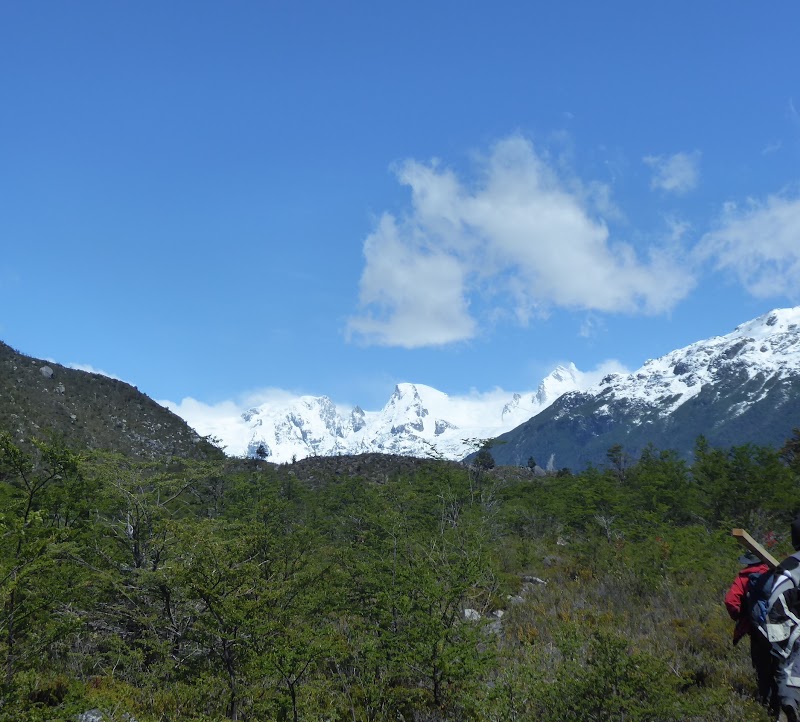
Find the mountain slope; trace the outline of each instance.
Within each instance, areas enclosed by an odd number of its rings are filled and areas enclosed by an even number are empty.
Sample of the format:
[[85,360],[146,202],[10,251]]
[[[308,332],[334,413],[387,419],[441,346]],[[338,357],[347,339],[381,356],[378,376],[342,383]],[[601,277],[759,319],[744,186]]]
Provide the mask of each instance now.
[[780,446],[800,422],[800,307],[776,310],[737,327],[732,333],[696,343],[645,363],[638,371],[627,375],[610,375],[586,391],[569,393],[517,428],[498,437],[492,452],[497,464],[524,464],[531,455],[540,463],[558,467],[584,468],[589,463],[603,463],[609,446],[620,444],[634,457],[648,444],[676,450],[688,458],[700,433],[714,445],[727,446],[749,442]]
[[127,383],[98,374],[68,368],[58,364],[28,357],[0,341],[0,430],[8,431],[18,441],[54,433],[62,437],[72,447],[110,450],[141,458],[156,458],[170,456],[201,459],[223,457],[222,452],[192,430],[185,421]]

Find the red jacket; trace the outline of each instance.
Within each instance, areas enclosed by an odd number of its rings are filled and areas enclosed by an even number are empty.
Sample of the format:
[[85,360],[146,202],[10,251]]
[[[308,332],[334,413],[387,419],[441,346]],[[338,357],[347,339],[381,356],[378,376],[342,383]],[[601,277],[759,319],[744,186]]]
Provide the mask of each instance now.
[[746,634],[751,633],[751,625],[749,615],[744,612],[745,600],[750,574],[767,572],[769,568],[768,564],[763,563],[749,566],[740,570],[736,578],[724,598],[725,605],[731,618],[736,621],[733,637],[734,645]]

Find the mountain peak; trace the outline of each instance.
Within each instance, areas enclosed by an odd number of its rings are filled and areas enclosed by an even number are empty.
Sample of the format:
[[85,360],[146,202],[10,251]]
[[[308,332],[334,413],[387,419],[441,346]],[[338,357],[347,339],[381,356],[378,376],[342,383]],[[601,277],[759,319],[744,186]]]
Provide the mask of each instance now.
[[[606,449],[615,444],[623,444],[632,455],[651,442],[658,448],[673,448],[688,456],[698,435],[703,434],[710,442],[779,444],[788,438],[800,412],[800,307],[776,310],[736,327],[733,332],[694,343],[649,361],[631,374],[610,374],[581,393],[561,397],[537,417],[535,422],[501,436],[507,443],[499,447],[494,457],[500,463],[524,463],[526,457],[545,458],[557,453],[559,466],[603,462]],[[537,438],[526,436],[534,428],[539,430]]]
[[[302,397],[281,407],[265,405],[248,410],[236,423],[238,439],[246,436],[247,440],[237,444],[251,456],[262,446],[271,461],[281,462],[313,455],[378,452],[416,456],[461,459],[475,449],[475,440],[494,437],[526,420],[557,398],[559,391],[576,389],[575,380],[580,374],[573,364],[556,368],[540,386],[540,392],[512,393],[501,396],[497,393],[454,398],[430,386],[407,382],[398,383],[384,407],[378,411],[365,411],[358,406],[341,415],[328,397]],[[228,442],[229,449],[236,454],[236,444]]]
[[410,397],[415,398],[420,398],[416,384],[407,382],[397,383],[392,396],[396,398],[401,399]]
[[[252,453],[261,444],[270,450],[270,459],[279,462],[307,456],[371,452],[460,459],[475,450],[476,441],[506,435],[536,417],[538,422],[531,429],[571,422],[573,437],[554,450],[527,450],[521,461],[503,458],[513,445],[505,445],[494,452],[497,462],[526,463],[528,457],[547,459],[557,451],[559,467],[567,463],[565,448],[572,450],[606,442],[604,435],[624,421],[628,426],[609,442],[628,445],[648,429],[660,429],[660,435],[652,441],[661,449],[699,429],[711,436],[729,422],[704,415],[701,426],[692,427],[684,418],[702,415],[698,408],[722,408],[715,394],[729,394],[728,406],[718,413],[730,420],[737,415],[747,419],[748,409],[769,400],[777,409],[790,389],[785,385],[800,377],[800,307],[772,311],[739,326],[731,333],[697,342],[647,362],[635,372],[611,373],[589,388],[586,376],[572,363],[559,364],[531,391],[508,393],[498,390],[453,397],[425,384],[398,382],[386,404],[379,410],[365,411],[359,407],[340,412],[329,397],[309,397],[279,405],[264,405],[248,410],[243,417],[225,421],[209,432],[224,439],[230,454]],[[606,446],[592,462],[604,463]]]
[[793,326],[797,326],[800,322],[800,306],[794,307],[778,308],[771,311],[756,318],[741,324],[736,327],[735,331],[746,331],[751,336],[750,329],[765,327],[774,331],[779,331],[795,330],[788,327]]
[[549,374],[540,383],[536,393],[536,401],[543,408],[565,393],[571,391],[578,389],[580,385],[580,379],[582,375],[573,363],[569,363],[567,366],[559,365]]

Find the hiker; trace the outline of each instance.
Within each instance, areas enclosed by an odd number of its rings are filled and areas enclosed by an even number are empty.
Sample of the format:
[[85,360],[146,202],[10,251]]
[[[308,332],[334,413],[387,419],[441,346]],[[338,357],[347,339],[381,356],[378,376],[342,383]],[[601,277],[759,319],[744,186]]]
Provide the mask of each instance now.
[[761,703],[777,711],[776,694],[774,682],[775,676],[776,659],[772,654],[772,647],[765,634],[753,624],[751,613],[752,597],[757,588],[763,588],[768,584],[770,567],[752,552],[748,551],[738,559],[743,566],[724,598],[725,605],[730,616],[736,623],[733,634],[734,646],[746,635],[750,637],[750,650],[751,662],[756,674],[758,689],[758,698]]
[[768,603],[767,628],[774,652],[778,659],[776,674],[777,695],[780,706],[779,721],[798,722],[800,705],[800,624],[800,514],[797,514],[791,526],[792,543],[795,553],[786,558],[775,570],[773,584]]

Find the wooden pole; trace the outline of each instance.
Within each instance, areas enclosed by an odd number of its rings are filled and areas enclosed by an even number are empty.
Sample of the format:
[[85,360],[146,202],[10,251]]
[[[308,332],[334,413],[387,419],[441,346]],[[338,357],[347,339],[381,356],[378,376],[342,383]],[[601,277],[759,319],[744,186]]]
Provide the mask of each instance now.
[[743,529],[734,528],[731,533],[737,540],[741,544],[757,556],[772,569],[776,568],[779,564],[778,560],[773,557],[762,545],[755,541],[751,535]]

